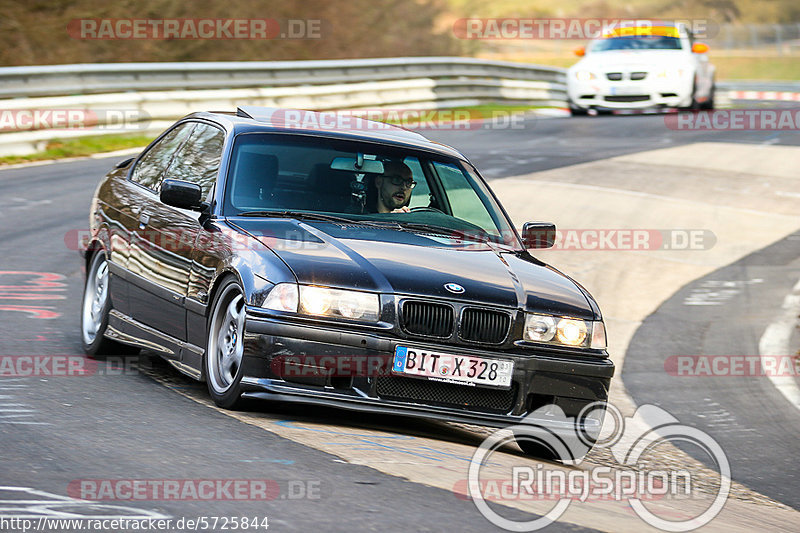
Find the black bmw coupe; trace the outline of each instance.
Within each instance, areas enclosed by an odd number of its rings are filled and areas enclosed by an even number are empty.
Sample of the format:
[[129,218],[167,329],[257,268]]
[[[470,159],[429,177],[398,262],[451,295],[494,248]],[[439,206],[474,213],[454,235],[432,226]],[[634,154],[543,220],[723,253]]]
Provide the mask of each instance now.
[[[407,130],[363,120],[332,121],[323,114],[303,112],[303,122],[276,108],[241,107],[235,113],[199,112],[179,120],[136,157],[120,163],[102,179],[92,200],[89,238],[80,246],[87,273],[81,313],[82,340],[89,355],[108,355],[138,347],[158,353],[182,373],[207,382],[210,397],[221,407],[234,408],[246,397],[406,415],[498,427],[522,424],[567,432],[547,415],[550,405],[575,418],[589,405],[606,400],[614,366],[607,354],[604,322],[595,300],[580,284],[535,258],[528,250],[552,246],[553,224],[530,222],[518,232],[485,181],[461,153]],[[581,423],[598,432],[601,421],[589,416]]]

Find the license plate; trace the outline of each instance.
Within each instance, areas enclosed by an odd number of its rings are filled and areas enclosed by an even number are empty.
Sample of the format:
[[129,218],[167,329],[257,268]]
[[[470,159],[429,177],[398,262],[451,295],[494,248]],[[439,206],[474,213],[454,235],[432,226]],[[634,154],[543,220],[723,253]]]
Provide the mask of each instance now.
[[642,94],[646,94],[641,88],[635,87],[625,86],[620,87],[610,87],[610,95],[621,96],[625,96]]
[[392,373],[424,378],[429,380],[474,386],[478,385],[491,387],[510,388],[513,371],[513,361],[440,353],[411,347],[397,346],[395,352]]

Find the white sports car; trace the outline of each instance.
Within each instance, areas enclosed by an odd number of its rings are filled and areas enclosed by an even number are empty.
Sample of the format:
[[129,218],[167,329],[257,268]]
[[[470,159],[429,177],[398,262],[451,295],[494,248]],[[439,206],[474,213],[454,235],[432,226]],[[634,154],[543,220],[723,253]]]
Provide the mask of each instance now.
[[707,55],[708,46],[695,40],[688,28],[684,24],[646,23],[639,22],[635,25],[609,29],[585,48],[579,48],[575,53],[583,58],[567,70],[567,86],[569,106],[573,115],[585,114],[591,109],[602,111],[625,109],[666,108],[713,109],[715,67],[709,63]]

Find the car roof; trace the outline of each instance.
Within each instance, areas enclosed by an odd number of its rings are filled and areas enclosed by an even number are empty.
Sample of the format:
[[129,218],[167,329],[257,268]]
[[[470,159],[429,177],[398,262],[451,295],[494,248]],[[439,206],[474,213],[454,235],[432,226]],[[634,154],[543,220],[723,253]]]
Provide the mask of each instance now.
[[[430,140],[418,133],[395,126],[361,118],[341,112],[323,112],[255,106],[240,106],[235,113],[229,112],[195,112],[182,119],[199,118],[216,122],[235,134],[244,133],[280,133],[373,142],[425,150],[467,161],[465,156],[450,146]],[[337,124],[330,126],[330,120],[336,120]],[[313,126],[317,124],[323,124],[322,128]],[[351,123],[356,127],[344,127]]]

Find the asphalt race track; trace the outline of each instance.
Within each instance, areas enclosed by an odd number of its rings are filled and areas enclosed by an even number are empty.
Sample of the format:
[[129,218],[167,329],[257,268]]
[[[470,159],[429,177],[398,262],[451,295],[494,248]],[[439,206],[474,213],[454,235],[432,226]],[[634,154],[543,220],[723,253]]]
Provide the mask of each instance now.
[[[758,354],[759,339],[800,277],[799,219],[800,181],[785,169],[798,160],[800,135],[792,132],[690,132],[669,130],[662,115],[563,118],[530,117],[517,128],[421,132],[463,151],[490,181],[517,223],[544,218],[570,228],[711,228],[718,240],[712,251],[548,251],[540,256],[588,286],[606,313],[615,361],[625,363],[615,376],[613,397],[661,406],[683,423],[698,427],[717,439],[729,457],[737,490],[713,530],[745,530],[759,526],[790,530],[798,521],[798,470],[794,461],[800,450],[800,412],[763,377],[683,380],[666,375],[663,362],[671,355]],[[70,512],[80,516],[267,517],[274,531],[390,531],[495,531],[472,503],[453,494],[454,480],[465,479],[468,460],[484,434],[474,429],[395,417],[354,415],[327,409],[258,404],[241,413],[225,413],[211,407],[204,385],[194,383],[146,354],[140,361],[87,362],[88,373],[70,376],[0,377],[0,511],[13,500],[34,501],[21,488],[43,491],[33,503],[18,504],[28,512],[66,496],[80,497],[81,480],[230,480],[267,479],[278,488],[271,502],[217,498],[212,501],[161,500],[70,502]],[[69,231],[87,229],[89,202],[99,179],[122,155],[0,170],[0,355],[82,356],[78,319],[84,274]],[[648,529],[625,505],[593,504],[575,507],[546,531],[638,531]],[[717,305],[685,306],[685,299],[709,280],[747,281],[761,278]],[[750,169],[726,169],[736,152],[769,153]],[[509,504],[502,513],[510,519],[534,519],[540,512]],[[730,154],[711,162],[710,142]],[[746,231],[730,224],[741,219]],[[648,271],[658,282],[643,280]]]

